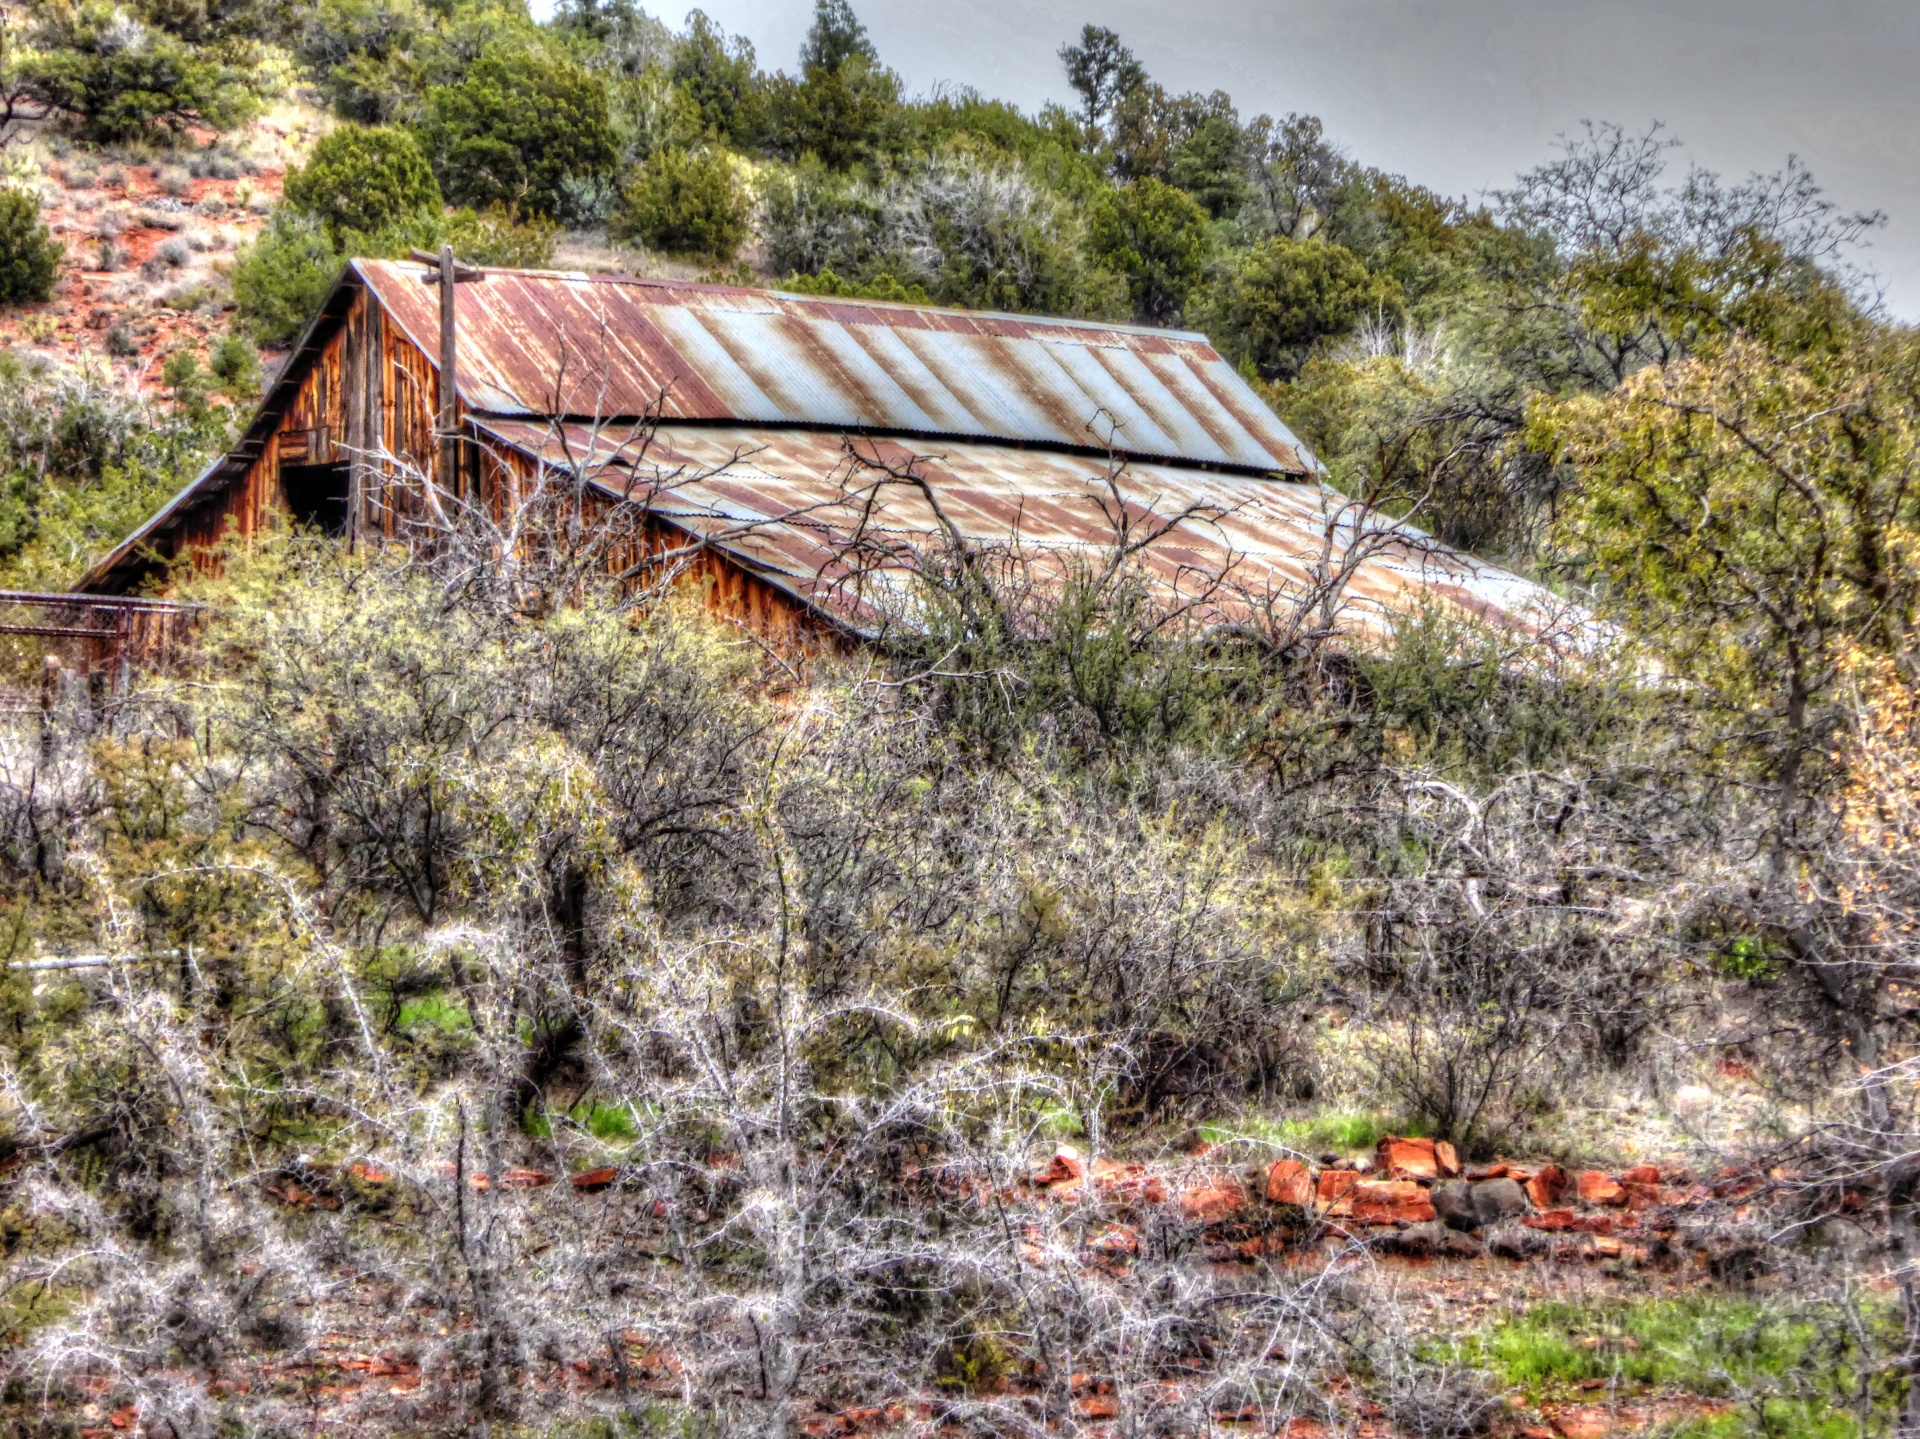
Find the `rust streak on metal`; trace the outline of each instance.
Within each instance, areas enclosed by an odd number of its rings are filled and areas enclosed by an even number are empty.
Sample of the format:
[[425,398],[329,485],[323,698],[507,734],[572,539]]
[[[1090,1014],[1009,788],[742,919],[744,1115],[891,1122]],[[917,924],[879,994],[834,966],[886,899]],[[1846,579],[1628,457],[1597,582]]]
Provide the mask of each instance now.
[[[918,486],[891,477],[909,472],[926,484],[969,542],[1019,545],[1031,555],[1065,557],[1110,546],[1118,517],[1136,533],[1165,532],[1136,559],[1167,594],[1189,593],[1202,580],[1218,586],[1207,613],[1217,623],[1241,623],[1262,595],[1300,590],[1310,584],[1331,524],[1336,560],[1347,548],[1340,534],[1342,498],[1314,482],[1275,481],[1144,462],[1110,470],[1096,458],[957,442],[922,452],[894,440],[848,439],[837,432],[716,427],[678,430],[637,469],[643,493],[658,516],[784,584],[835,619],[857,627],[872,620],[871,608],[847,589],[849,548],[859,534],[901,546],[900,557],[879,567],[903,572],[912,551],[940,543],[939,522]],[[1428,595],[1519,632],[1536,633],[1548,596],[1519,577],[1450,553],[1431,553],[1411,532],[1404,543],[1390,540],[1360,564],[1349,585],[1354,628],[1378,633]],[[505,420],[484,422],[487,431],[505,445],[552,462],[559,453],[548,426]],[[580,427],[567,438],[576,455],[584,451],[588,434]],[[614,432],[601,437],[607,448],[627,438]]]
[[[658,404],[666,420],[794,424],[842,423],[872,431],[950,434],[957,438],[1091,447],[1087,426],[1103,410],[1117,427],[1120,448],[1138,457],[1306,474],[1297,441],[1201,337],[1079,322],[933,310],[721,287],[533,272],[494,271],[460,301],[463,352],[459,378],[467,407],[482,413],[548,414],[559,404],[569,412],[639,417]],[[358,261],[355,269],[417,343],[437,331],[436,298],[407,261]],[[551,395],[561,350],[598,368],[592,405],[580,392]],[[918,360],[914,374],[893,376],[882,356],[898,341]],[[894,384],[879,387],[847,361],[865,351]],[[1092,394],[1076,356],[1099,360],[1110,379]],[[748,385],[688,349],[717,346]],[[979,394],[979,381],[990,373],[992,395]]]

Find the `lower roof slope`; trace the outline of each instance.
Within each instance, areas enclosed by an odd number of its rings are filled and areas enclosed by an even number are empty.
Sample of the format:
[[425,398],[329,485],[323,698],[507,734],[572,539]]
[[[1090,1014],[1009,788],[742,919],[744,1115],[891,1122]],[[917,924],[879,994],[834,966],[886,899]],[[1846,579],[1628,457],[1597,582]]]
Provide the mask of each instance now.
[[1157,463],[1123,463],[986,443],[921,444],[828,431],[724,426],[600,426],[491,419],[480,426],[483,436],[628,497],[849,630],[867,635],[914,619],[913,572],[928,555],[956,542],[1020,559],[1039,583],[1056,582],[1076,556],[1097,560],[1125,542],[1164,602],[1191,605],[1191,618],[1206,626],[1257,624],[1286,615],[1339,580],[1343,628],[1376,635],[1431,602],[1525,633],[1540,634],[1562,623],[1566,606],[1532,582],[1438,545],[1420,532],[1359,508],[1319,482],[1274,480]]

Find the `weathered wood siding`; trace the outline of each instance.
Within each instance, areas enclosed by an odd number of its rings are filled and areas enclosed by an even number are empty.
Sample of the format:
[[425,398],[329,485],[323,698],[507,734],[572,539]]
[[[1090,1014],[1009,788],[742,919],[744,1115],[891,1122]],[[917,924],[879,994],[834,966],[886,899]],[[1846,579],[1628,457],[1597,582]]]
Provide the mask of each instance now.
[[[222,504],[204,507],[189,518],[180,538],[203,569],[214,562],[212,551],[230,527],[243,537],[255,534],[288,507],[281,477],[283,465],[350,464],[349,521],[354,537],[401,537],[427,517],[420,479],[435,468],[434,413],[437,367],[362,289],[354,296],[344,321],[314,357],[270,439]],[[675,563],[681,582],[701,587],[710,611],[783,648],[811,646],[834,632],[817,615],[719,552],[709,549]],[[536,462],[514,451],[495,452],[470,443],[461,447],[462,462],[449,490],[483,500],[503,519]],[[692,537],[663,521],[649,519],[643,543],[648,554],[685,546]],[[632,543],[608,557],[609,574],[629,572],[645,558]],[[603,517],[614,502],[596,501]]]
[[[802,650],[833,641],[839,632],[808,608],[718,550],[704,546],[691,554],[676,555],[668,562],[677,583],[699,589],[709,613],[742,627],[779,649]],[[475,449],[470,452],[483,494],[498,521],[535,481],[536,459],[514,449]],[[647,561],[698,544],[697,537],[658,517],[647,516],[641,533],[609,548],[604,564],[608,576],[639,575],[648,583]],[[590,500],[586,524],[604,522],[618,501],[598,495]]]

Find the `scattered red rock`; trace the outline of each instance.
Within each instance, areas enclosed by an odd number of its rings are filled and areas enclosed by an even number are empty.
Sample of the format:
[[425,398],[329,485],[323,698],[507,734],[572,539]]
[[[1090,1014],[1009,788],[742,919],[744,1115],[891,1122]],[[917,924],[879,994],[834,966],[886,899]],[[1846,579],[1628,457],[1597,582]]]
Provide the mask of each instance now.
[[1529,1201],[1535,1209],[1543,1211],[1555,1208],[1569,1187],[1568,1177],[1561,1166],[1550,1164],[1541,1168],[1525,1181],[1525,1187]]
[[1222,1181],[1197,1184],[1181,1190],[1178,1196],[1178,1203],[1184,1215],[1191,1220],[1209,1222],[1222,1218],[1243,1206],[1246,1198],[1245,1192],[1237,1183]]
[[1360,1223],[1419,1223],[1434,1220],[1435,1214],[1426,1188],[1410,1180],[1360,1181],[1355,1185],[1351,1196],[1353,1217]]
[[1554,1429],[1562,1439],[1601,1439],[1614,1430],[1614,1418],[1604,1407],[1591,1406],[1567,1410],[1555,1416],[1553,1423]]
[[601,1167],[573,1175],[570,1182],[575,1190],[585,1193],[599,1192],[611,1186],[618,1177],[619,1171],[613,1167]]
[[1315,1195],[1315,1183],[1312,1175],[1305,1165],[1298,1160],[1282,1159],[1269,1167],[1265,1187],[1265,1197],[1269,1202],[1305,1207],[1313,1202]]
[[1390,1137],[1381,1140],[1377,1148],[1376,1165],[1383,1177],[1390,1180],[1433,1180],[1457,1176],[1460,1168],[1455,1150],[1449,1142],[1420,1138]]
[[291,1181],[266,1184],[266,1192],[290,1207],[300,1208],[317,1207],[329,1211],[341,1209],[342,1200],[337,1196],[307,1189]]
[[1582,1203],[1612,1206],[1625,1205],[1627,1197],[1627,1191],[1618,1180],[1602,1171],[1580,1171],[1576,1177],[1577,1192]]
[[1346,1214],[1351,1212],[1350,1192],[1361,1182],[1361,1176],[1357,1172],[1349,1170],[1324,1170],[1319,1177],[1316,1195],[1318,1205],[1331,1214]]
[[[504,1190],[515,1190],[536,1188],[551,1184],[553,1176],[542,1171],[526,1169],[509,1169],[502,1172],[499,1186]],[[470,1178],[470,1186],[483,1192],[489,1188],[488,1176],[484,1173],[477,1173]]]
[[1085,1176],[1084,1160],[1073,1146],[1062,1145],[1056,1151],[1048,1167],[1033,1175],[1031,1181],[1036,1187],[1045,1187],[1081,1179]]
[[1661,1202],[1661,1176],[1658,1167],[1653,1165],[1640,1165],[1619,1176],[1628,1207],[1637,1210],[1652,1208]]
[[371,1186],[381,1186],[392,1182],[392,1174],[362,1162],[356,1161],[349,1166],[348,1171],[351,1178],[363,1184]]
[[1112,1225],[1088,1243],[1088,1248],[1095,1253],[1109,1259],[1133,1258],[1139,1254],[1139,1233],[1128,1225]]
[[1548,1232],[1580,1232],[1603,1235],[1612,1233],[1613,1220],[1611,1215],[1582,1215],[1566,1209],[1559,1209],[1523,1216],[1521,1221],[1524,1226]]

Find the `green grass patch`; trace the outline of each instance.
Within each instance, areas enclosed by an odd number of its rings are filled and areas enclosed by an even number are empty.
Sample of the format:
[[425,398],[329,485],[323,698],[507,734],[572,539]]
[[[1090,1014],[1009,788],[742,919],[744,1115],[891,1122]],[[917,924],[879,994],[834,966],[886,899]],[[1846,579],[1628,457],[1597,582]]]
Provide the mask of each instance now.
[[[629,1143],[637,1137],[638,1129],[632,1107],[626,1104],[608,1104],[589,1098],[577,1102],[565,1112],[565,1119],[597,1139],[612,1143]],[[524,1131],[536,1138],[551,1138],[553,1131],[553,1120],[550,1112],[541,1107],[530,1106],[524,1118]]]
[[1689,1439],[1862,1439],[1881,1432],[1900,1398],[1894,1358],[1902,1340],[1893,1305],[1877,1301],[1850,1313],[1839,1304],[1787,1303],[1701,1294],[1678,1299],[1604,1305],[1544,1303],[1447,1348],[1445,1357],[1480,1368],[1526,1393],[1530,1403],[1573,1397],[1583,1382],[1601,1381],[1621,1393],[1660,1391],[1731,1402],[1733,1411],[1692,1421],[1677,1432]]
[[1254,1116],[1231,1125],[1202,1126],[1201,1135],[1209,1144],[1257,1143],[1309,1154],[1371,1150],[1388,1134],[1410,1135],[1422,1132],[1418,1126],[1393,1124],[1380,1115],[1358,1112],[1332,1112],[1301,1119],[1277,1120]]
[[438,1031],[445,1034],[467,1035],[472,1031],[471,1017],[464,1004],[455,1001],[438,992],[405,1001],[401,1006],[396,1027],[399,1031],[410,1036],[417,1036],[425,1032]]

